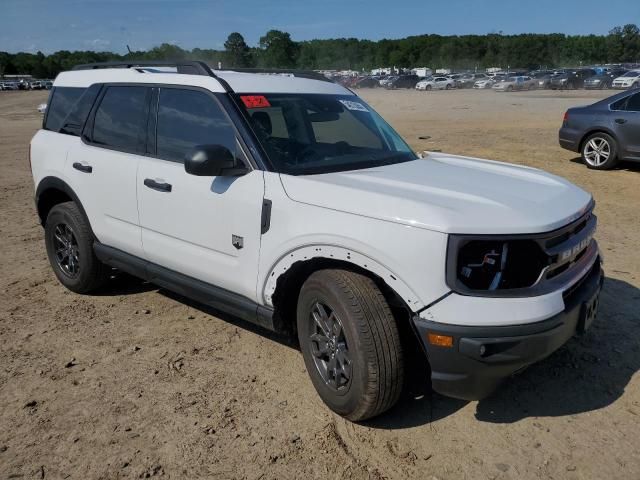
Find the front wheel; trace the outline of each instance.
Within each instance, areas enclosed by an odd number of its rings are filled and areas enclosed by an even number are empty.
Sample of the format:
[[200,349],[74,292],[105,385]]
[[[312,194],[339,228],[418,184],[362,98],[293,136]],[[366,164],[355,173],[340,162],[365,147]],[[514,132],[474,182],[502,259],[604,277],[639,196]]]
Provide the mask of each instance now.
[[425,90],[429,91],[433,88],[432,87],[431,85],[426,85]]
[[449,84],[447,84],[445,88],[446,90],[450,90],[451,89],[451,85]]
[[87,293],[100,287],[108,278],[109,268],[98,260],[93,250],[93,237],[89,224],[77,206],[74,202],[66,202],[54,206],[48,214],[45,225],[45,242],[48,257],[53,270],[59,281],[68,289],[77,293]]
[[352,421],[361,421],[375,416],[389,409],[397,402],[402,389],[404,374],[404,361],[397,324],[381,291],[371,279],[360,274],[338,269],[328,269],[315,272],[305,281],[299,296],[297,312],[297,323],[300,346],[308,373],[317,392],[328,407],[338,414]]
[[613,168],[618,163],[617,154],[617,145],[615,139],[606,133],[598,132],[587,137],[583,143],[582,150],[582,157],[583,161],[588,168],[599,170],[607,170]]

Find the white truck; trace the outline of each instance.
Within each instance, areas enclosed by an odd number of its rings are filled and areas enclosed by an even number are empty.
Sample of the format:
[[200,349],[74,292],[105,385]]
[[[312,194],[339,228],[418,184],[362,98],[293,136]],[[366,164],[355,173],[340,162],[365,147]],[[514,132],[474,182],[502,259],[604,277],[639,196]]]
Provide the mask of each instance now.
[[594,319],[603,278],[591,195],[561,178],[536,169],[485,160],[436,153],[420,158],[370,106],[348,89],[308,72],[213,71],[201,62],[136,62],[84,65],[58,75],[51,92],[42,127],[31,140],[30,153],[37,209],[45,234],[46,249],[54,273],[65,287],[83,295],[103,286],[114,267],[274,331],[297,333],[304,361],[318,394],[332,410],[355,422],[377,415],[393,406],[402,391],[405,368],[403,328],[416,334],[430,368],[433,389],[446,395],[475,400],[490,394],[504,378],[552,353],[576,333],[585,331]]

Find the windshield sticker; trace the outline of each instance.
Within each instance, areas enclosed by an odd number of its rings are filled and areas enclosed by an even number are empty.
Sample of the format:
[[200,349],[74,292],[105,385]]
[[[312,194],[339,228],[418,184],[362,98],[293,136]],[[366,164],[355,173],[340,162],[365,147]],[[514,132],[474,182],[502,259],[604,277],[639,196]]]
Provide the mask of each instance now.
[[365,106],[358,102],[346,100],[339,100],[348,110],[368,112],[367,108]]
[[249,109],[256,108],[263,108],[271,106],[269,102],[265,96],[261,95],[244,95],[240,97],[245,105],[245,107]]

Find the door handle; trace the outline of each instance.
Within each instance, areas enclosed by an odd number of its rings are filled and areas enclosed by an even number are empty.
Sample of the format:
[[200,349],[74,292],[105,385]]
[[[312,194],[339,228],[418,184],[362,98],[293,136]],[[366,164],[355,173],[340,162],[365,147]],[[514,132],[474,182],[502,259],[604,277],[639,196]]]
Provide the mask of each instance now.
[[617,118],[616,120],[615,118],[615,123],[619,124],[623,124],[627,122],[627,120],[622,118]]
[[144,185],[151,189],[156,190],[162,192],[171,192],[172,190],[172,185],[167,183],[162,182],[158,182],[152,179],[148,178],[144,180]]
[[85,165],[79,162],[74,162],[72,166],[75,169],[85,173],[92,173],[92,166],[88,165]]

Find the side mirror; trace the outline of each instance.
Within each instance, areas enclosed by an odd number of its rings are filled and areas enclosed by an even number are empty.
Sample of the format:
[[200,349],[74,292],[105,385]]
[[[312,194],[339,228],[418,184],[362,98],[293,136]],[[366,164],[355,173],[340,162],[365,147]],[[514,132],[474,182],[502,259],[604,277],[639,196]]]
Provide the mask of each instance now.
[[248,173],[248,169],[244,163],[236,158],[229,149],[221,145],[200,145],[195,147],[186,154],[184,165],[187,173],[197,176],[240,176]]

